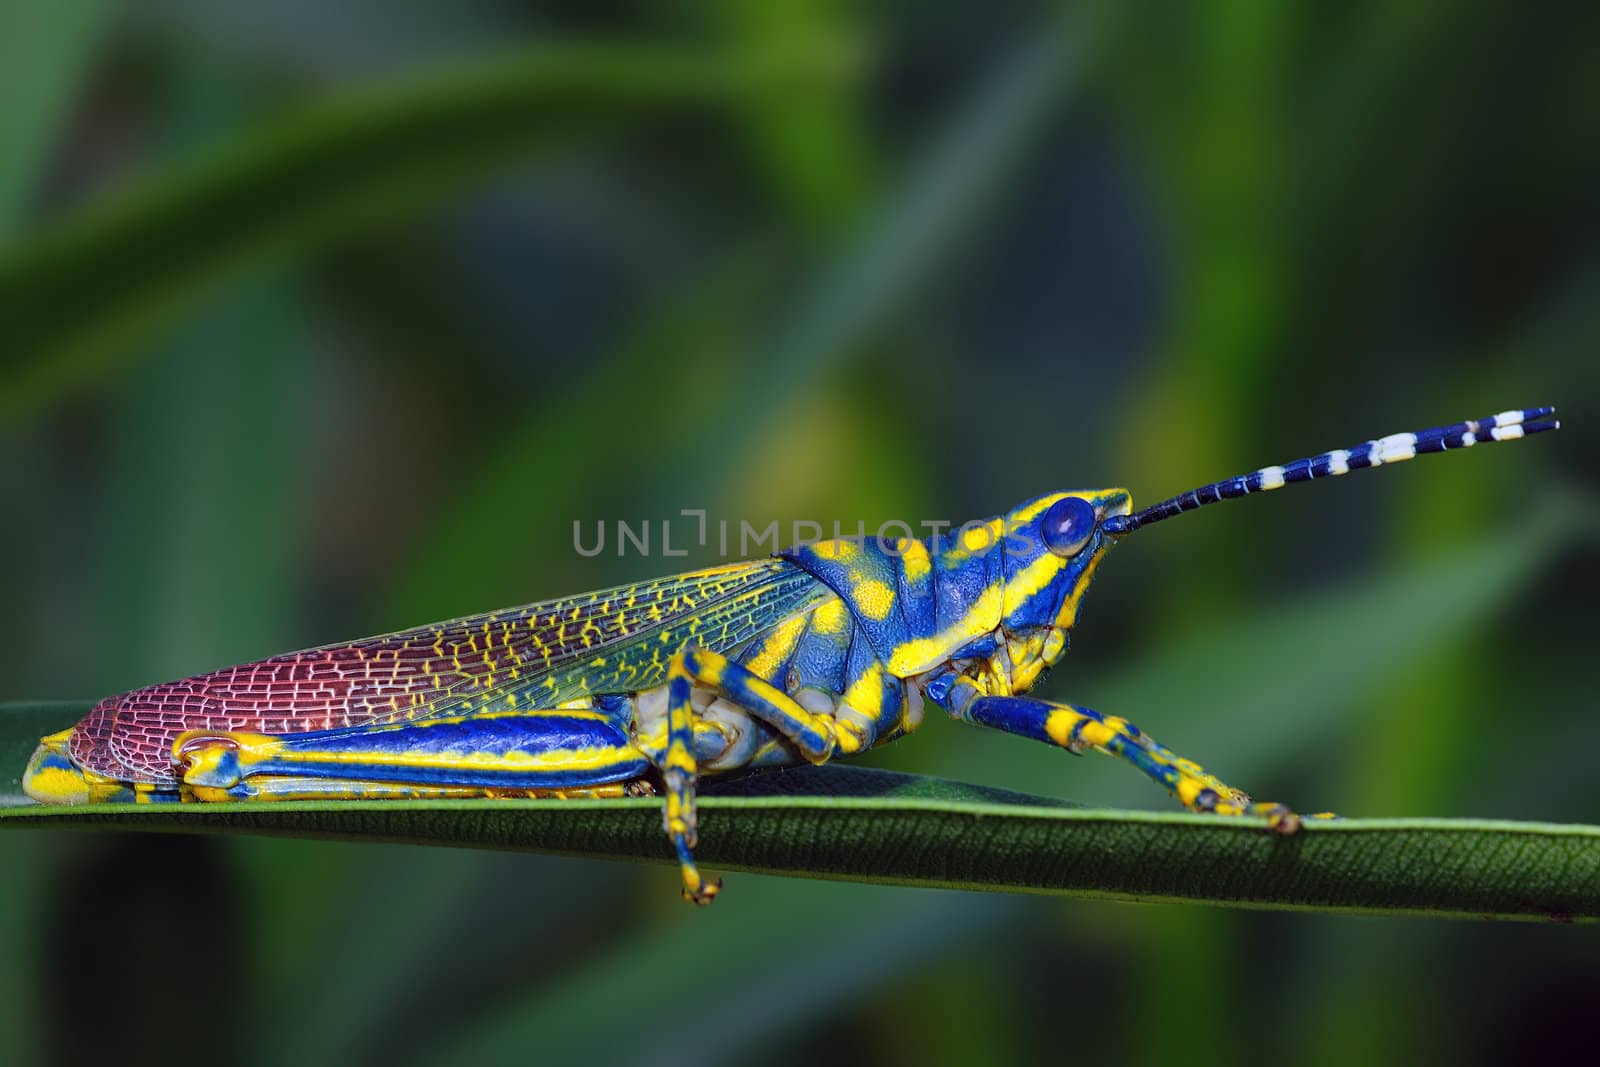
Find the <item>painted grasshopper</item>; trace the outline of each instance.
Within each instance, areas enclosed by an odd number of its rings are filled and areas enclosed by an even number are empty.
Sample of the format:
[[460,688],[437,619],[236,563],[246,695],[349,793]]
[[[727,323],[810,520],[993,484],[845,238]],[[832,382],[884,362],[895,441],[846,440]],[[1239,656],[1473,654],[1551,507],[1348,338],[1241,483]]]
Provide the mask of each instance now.
[[1128,761],[1197,812],[1261,818],[1272,831],[1294,833],[1301,819],[1282,804],[1257,802],[1156,742],[1131,722],[1087,708],[1022,696],[1064,655],[1082,598],[1108,548],[1134,530],[1220,500],[1483,442],[1510,440],[1559,427],[1550,407],[1388,437],[1207,485],[1136,512],[1123,488],[1048,493],[950,540],[821,541],[745,562],[415,628],[393,634],[288,654],[105,698],[75,727],[44,738],[25,771],[24,790],[45,803],[322,799],[621,796],[664,793],[664,828],[680,863],[684,896],[705,904],[720,886],[701,877],[694,862],[696,777],[852,756],[917,729],[929,701],[957,718],[1079,752],[1092,747]]

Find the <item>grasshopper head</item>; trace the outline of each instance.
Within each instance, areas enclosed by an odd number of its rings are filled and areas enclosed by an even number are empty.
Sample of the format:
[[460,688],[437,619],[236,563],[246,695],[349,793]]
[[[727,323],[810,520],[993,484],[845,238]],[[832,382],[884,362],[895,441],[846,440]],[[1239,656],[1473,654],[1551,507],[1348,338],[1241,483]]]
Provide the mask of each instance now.
[[[1013,634],[1039,634],[1045,667],[1057,660],[1065,647],[1064,636],[1074,625],[1081,600],[1114,538],[1106,531],[1106,521],[1127,517],[1132,511],[1131,493],[1121,487],[1051,493],[1026,502],[1005,517],[1005,588],[1002,612],[1006,629]],[[1056,640],[1044,641],[1049,631],[1062,635]]]

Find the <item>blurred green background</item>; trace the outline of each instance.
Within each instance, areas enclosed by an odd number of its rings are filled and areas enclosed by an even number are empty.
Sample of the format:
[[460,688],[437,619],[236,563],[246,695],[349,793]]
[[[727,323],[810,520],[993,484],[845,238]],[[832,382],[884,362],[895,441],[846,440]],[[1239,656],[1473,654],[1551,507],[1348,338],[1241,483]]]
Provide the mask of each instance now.
[[[301,647],[714,562],[575,554],[572,520],[666,519],[685,506],[747,521],[978,517],[1050,488],[1126,484],[1142,502],[1270,462],[1509,407],[1557,403],[1569,421],[1560,434],[1216,509],[1160,527],[1118,550],[1091,595],[1074,650],[1043,694],[1120,712],[1258,795],[1354,815],[1456,815],[1596,822],[1593,504],[1600,262],[1600,10],[1505,3],[1114,5],[844,3],[600,4],[12,0],[0,15],[0,472],[4,698],[90,697]],[[1596,929],[1342,918],[934,892],[735,875],[714,909],[682,907],[671,868],[339,843],[8,833],[0,844],[0,1062],[450,1063],[958,1062],[1063,1058],[1495,1062],[1532,1048],[1585,1050],[1600,991]],[[933,721],[873,763],[1095,802],[1160,807],[1164,798],[1124,768]],[[429,122],[432,78],[551,68],[575,72],[563,93],[527,92],[480,123]],[[330,113],[330,162],[279,174],[271,150]],[[1343,645],[1401,611],[1414,626],[1389,656],[1340,657]],[[370,139],[344,101],[419,83]],[[1251,655],[1250,635],[1306,634],[1294,655]],[[710,89],[676,90],[727,65],[742,72]]]

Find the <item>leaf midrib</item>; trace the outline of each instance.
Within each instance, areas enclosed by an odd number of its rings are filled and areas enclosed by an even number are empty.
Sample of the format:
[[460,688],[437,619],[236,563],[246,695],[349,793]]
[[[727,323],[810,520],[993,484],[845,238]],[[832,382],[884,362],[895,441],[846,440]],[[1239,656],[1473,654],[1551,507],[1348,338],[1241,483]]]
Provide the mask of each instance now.
[[[576,798],[568,800],[522,800],[474,799],[402,801],[335,801],[223,802],[191,805],[107,804],[83,805],[22,805],[0,808],[0,819],[86,819],[97,822],[108,816],[144,817],[151,821],[181,821],[184,815],[240,814],[269,819],[273,814],[320,813],[338,814],[484,811],[659,812],[660,801],[653,798],[598,799]],[[1229,819],[1203,814],[1092,807],[1063,807],[1048,803],[1011,805],[959,800],[943,801],[921,797],[822,797],[811,795],[767,795],[747,797],[702,797],[696,802],[701,810],[768,810],[832,812],[915,812],[1051,822],[1181,826],[1259,834],[1265,830],[1264,819]],[[1472,832],[1524,836],[1600,838],[1600,825],[1474,818],[1403,817],[1333,819],[1306,823],[1299,833],[1314,835],[1413,831]]]

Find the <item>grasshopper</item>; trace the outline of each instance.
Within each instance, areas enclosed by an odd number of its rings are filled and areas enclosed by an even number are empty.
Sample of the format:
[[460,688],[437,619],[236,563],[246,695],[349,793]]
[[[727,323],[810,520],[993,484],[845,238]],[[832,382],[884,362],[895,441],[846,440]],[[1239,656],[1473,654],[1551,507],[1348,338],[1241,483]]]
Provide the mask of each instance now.
[[696,777],[850,757],[916,730],[930,701],[956,719],[1079,752],[1092,748],[1123,759],[1170,791],[1189,811],[1258,819],[1267,830],[1294,834],[1302,819],[1283,804],[1257,801],[1157,742],[1130,721],[1082,706],[1024,696],[1064,654],[1084,595],[1108,549],[1136,530],[1215,502],[1437,452],[1557,429],[1553,408],[1537,408],[1388,437],[1211,483],[1136,512],[1124,488],[1045,493],[985,522],[966,525],[954,539],[828,540],[795,546],[764,560],[731,564],[288,654],[105,698],[76,726],[44,738],[24,772],[25,792],[44,803],[417,798],[551,798],[664,794],[664,829],[681,869],[683,896],[702,905],[721,887],[694,864]]

